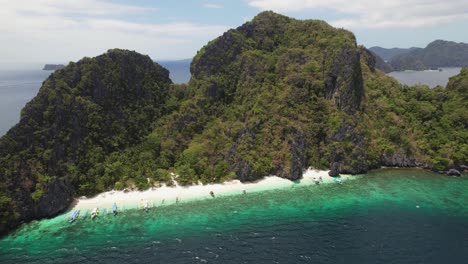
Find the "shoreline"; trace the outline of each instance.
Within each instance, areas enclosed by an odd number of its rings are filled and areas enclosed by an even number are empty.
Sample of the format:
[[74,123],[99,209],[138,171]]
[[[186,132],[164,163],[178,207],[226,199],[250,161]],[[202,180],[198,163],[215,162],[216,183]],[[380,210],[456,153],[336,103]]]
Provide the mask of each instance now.
[[[119,211],[141,207],[143,203],[147,201],[150,207],[155,207],[189,201],[204,199],[212,199],[210,192],[213,192],[214,197],[222,196],[241,195],[245,192],[248,193],[287,188],[297,185],[305,186],[310,185],[316,185],[315,180],[322,178],[320,184],[335,183],[337,177],[332,177],[328,175],[328,171],[322,170],[309,169],[304,172],[303,177],[299,180],[293,181],[275,176],[268,176],[255,182],[243,183],[238,180],[234,180],[221,183],[203,185],[201,184],[182,187],[178,185],[170,187],[164,185],[156,188],[143,191],[131,191],[127,192],[114,190],[102,193],[90,198],[85,197],[81,197],[75,200],[68,209],[67,213],[77,210],[91,210],[96,207],[103,209],[108,209],[112,208],[114,201],[117,205]],[[338,179],[345,181],[354,176],[348,175],[341,175]]]

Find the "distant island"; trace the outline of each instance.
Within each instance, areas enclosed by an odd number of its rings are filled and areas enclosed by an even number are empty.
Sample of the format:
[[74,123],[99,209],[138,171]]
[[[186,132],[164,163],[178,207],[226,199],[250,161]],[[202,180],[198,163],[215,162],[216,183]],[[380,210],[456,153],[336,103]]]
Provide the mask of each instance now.
[[45,64],[42,70],[51,71],[53,71],[64,68],[66,66],[62,64]]
[[387,49],[379,47],[373,47],[369,49],[377,57],[377,62],[376,67],[385,72],[411,70],[421,71],[419,70],[437,69],[441,67],[468,67],[468,44],[442,40],[436,40],[427,45],[425,48],[417,48],[413,47],[408,49],[403,49],[397,48]]

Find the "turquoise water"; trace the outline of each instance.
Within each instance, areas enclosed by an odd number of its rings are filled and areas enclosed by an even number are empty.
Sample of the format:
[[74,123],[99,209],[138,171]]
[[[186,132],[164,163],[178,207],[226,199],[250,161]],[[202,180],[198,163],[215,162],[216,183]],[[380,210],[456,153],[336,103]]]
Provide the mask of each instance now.
[[317,263],[463,263],[468,256],[468,177],[451,178],[416,169],[382,169],[343,183],[308,186],[296,185],[285,189],[195,201],[157,207],[146,213],[140,210],[127,210],[115,216],[102,213],[94,222],[84,215],[73,224],[66,223],[66,215],[28,224],[0,241],[0,263],[76,263],[90,262],[107,263]]

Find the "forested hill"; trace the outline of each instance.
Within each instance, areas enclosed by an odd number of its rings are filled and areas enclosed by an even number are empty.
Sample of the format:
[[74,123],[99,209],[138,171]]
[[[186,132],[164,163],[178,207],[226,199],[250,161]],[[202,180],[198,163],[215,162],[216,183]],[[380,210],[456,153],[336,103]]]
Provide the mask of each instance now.
[[334,28],[320,20],[297,20],[270,12],[262,12],[252,20],[235,29],[231,29],[202,48],[193,59],[191,66],[191,81],[186,85],[173,85],[167,71],[148,57],[126,50],[112,50],[95,58],[86,58],[54,73],[44,82],[37,96],[22,110],[21,122],[0,139],[0,233],[9,230],[23,221],[52,216],[63,210],[76,195],[89,195],[112,189],[144,189],[164,183],[173,184],[172,171],[180,184],[219,182],[236,178],[247,182],[272,174],[293,180],[301,178],[305,168],[312,167],[331,170],[330,175],[363,173],[378,166],[418,166],[436,170],[465,166],[468,155],[468,107],[467,102],[468,70],[464,70],[450,81],[446,88],[429,89],[425,86],[408,87],[374,69],[377,61],[370,51],[356,45],[355,37],[350,31]]
[[71,63],[65,68],[54,72],[43,84],[37,96],[27,104],[21,113],[21,120],[0,141],[0,232],[16,225],[20,222],[54,215],[67,207],[76,193],[94,193],[96,181],[106,172],[100,165],[109,154],[136,144],[151,130],[153,122],[166,113],[165,105],[169,97],[169,86],[172,82],[168,77],[168,71],[153,62],[150,58],[131,51],[119,50],[110,50],[106,54],[93,58],[85,58],[76,63]]
[[432,42],[426,47],[423,49],[418,49],[410,50],[408,53],[395,56],[388,63],[396,70],[421,70],[442,67],[468,67],[468,44],[464,43],[458,43],[450,41],[437,40]]

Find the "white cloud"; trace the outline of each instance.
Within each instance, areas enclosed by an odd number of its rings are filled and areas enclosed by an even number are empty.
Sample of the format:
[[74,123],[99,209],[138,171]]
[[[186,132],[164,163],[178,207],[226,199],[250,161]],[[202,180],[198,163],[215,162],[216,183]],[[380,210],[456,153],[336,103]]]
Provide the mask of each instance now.
[[353,28],[376,28],[399,27],[420,27],[442,23],[447,23],[464,19],[468,19],[468,1],[464,0],[388,0],[384,1],[368,0],[355,0],[353,1],[345,0],[247,0],[250,6],[256,7],[261,10],[271,10],[282,13],[290,13],[303,12],[308,10],[329,11],[333,11],[344,18],[330,21],[332,25]]
[[225,7],[222,5],[209,3],[205,3],[203,6],[206,8],[215,9],[221,9]]
[[[71,59],[75,61],[84,56],[95,56],[111,48],[125,48],[148,54],[155,60],[192,57],[196,52],[200,48],[210,40],[222,34],[229,27],[221,26],[203,25],[180,21],[170,21],[166,23],[140,23],[127,21],[132,15],[158,11],[155,9],[129,5],[115,4],[100,0],[82,0],[78,1],[58,0],[38,0],[30,1],[18,0],[12,1],[0,0],[0,42],[3,46],[0,50],[0,57],[3,63],[18,62],[67,62]],[[119,18],[124,16],[127,20]]]
[[61,0],[14,0],[16,1],[1,0],[2,9],[10,9],[14,8],[17,12],[22,12],[30,14],[47,15],[66,15],[75,14],[98,15],[111,15],[127,13],[138,13],[155,9],[131,5],[116,4],[100,0],[81,0],[77,1]]

